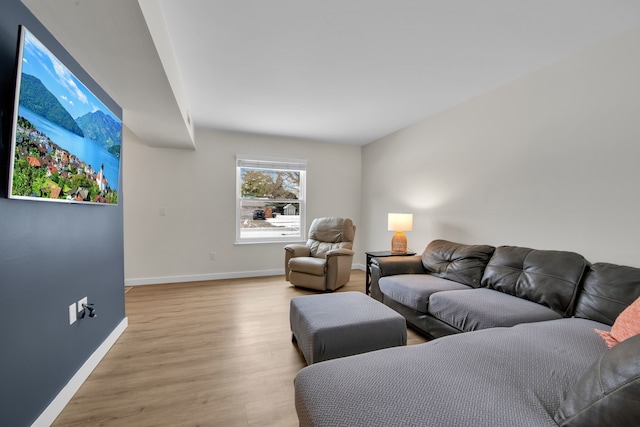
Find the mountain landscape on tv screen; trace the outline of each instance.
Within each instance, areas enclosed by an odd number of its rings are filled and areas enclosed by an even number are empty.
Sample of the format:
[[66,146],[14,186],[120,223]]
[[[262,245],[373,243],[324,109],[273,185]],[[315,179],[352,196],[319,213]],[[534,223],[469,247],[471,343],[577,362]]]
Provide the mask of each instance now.
[[56,97],[42,83],[37,77],[22,73],[20,96],[20,105],[79,136],[91,139],[106,148],[109,152],[118,157],[120,157],[121,125],[112,118],[99,110],[84,115],[74,120]]
[[23,73],[21,77],[20,96],[20,105],[45,118],[63,128],[81,137],[85,136],[78,124],[58,100],[55,95],[50,92],[41,81],[36,77]]
[[89,138],[103,146],[113,155],[120,157],[122,126],[109,116],[98,110],[94,112],[85,114],[75,120],[84,133],[85,137]]

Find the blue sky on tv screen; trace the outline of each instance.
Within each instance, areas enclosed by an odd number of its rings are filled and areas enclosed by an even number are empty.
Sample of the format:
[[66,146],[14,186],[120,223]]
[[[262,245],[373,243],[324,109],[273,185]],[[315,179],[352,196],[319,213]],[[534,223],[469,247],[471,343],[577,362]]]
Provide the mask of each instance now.
[[36,38],[29,31],[25,30],[25,36],[22,63],[22,73],[34,76],[41,80],[47,89],[57,97],[59,101],[70,114],[75,119],[88,113],[99,110],[108,115],[121,124],[121,120],[116,116],[79,80],[71,73],[63,63],[59,60]]

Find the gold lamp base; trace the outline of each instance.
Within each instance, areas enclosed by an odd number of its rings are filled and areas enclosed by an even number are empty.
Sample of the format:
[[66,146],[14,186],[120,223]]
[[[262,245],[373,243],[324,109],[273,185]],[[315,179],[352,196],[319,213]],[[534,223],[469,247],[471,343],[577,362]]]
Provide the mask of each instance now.
[[407,239],[405,234],[401,231],[397,231],[392,237],[391,246],[391,252],[394,254],[407,254]]

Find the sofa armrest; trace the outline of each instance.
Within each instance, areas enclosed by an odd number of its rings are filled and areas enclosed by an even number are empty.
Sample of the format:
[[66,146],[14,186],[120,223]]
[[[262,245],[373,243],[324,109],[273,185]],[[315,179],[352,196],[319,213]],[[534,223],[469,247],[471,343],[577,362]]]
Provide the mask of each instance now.
[[369,289],[371,296],[379,301],[383,302],[383,295],[379,287],[379,280],[381,277],[401,274],[425,274],[429,272],[424,268],[420,255],[414,256],[400,256],[388,257],[372,258],[369,265],[371,276],[370,288]]
[[425,274],[429,272],[423,267],[421,255],[416,255],[414,256],[398,256],[374,258],[371,259],[371,267],[379,269],[380,277],[402,274]]

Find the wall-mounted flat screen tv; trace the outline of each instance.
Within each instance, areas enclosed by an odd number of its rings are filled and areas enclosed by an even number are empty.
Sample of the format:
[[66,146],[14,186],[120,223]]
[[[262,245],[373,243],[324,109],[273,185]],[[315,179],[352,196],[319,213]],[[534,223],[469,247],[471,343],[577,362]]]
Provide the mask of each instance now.
[[19,199],[117,205],[120,170],[120,156],[122,133],[122,120],[112,112],[53,54],[25,27],[21,25],[13,124],[9,185],[9,197]]

